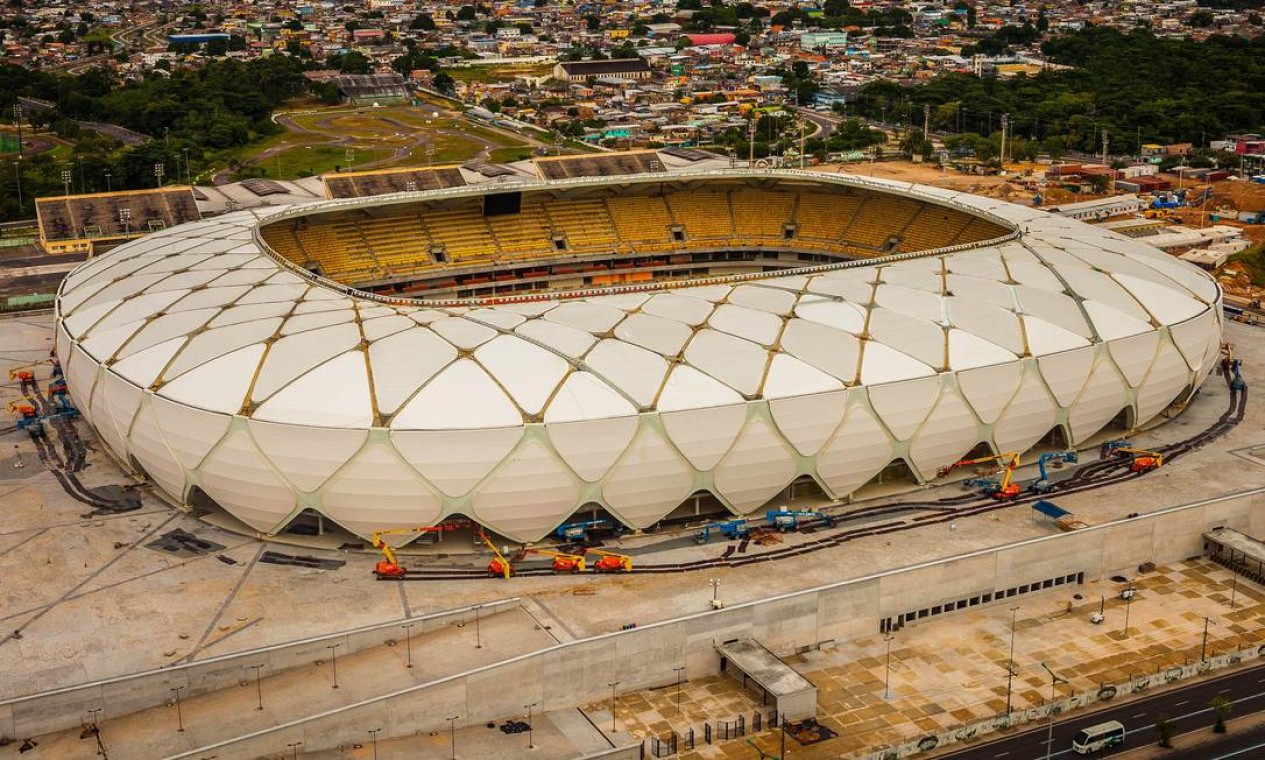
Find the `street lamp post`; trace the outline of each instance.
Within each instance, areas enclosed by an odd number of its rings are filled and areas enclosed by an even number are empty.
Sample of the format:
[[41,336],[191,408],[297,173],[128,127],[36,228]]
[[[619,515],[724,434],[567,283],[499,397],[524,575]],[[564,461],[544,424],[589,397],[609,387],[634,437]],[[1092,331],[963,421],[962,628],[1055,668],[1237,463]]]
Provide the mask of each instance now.
[[163,179],[165,172],[165,167],[163,162],[154,163],[153,172],[156,179],[156,186],[161,187],[163,183]]
[[710,579],[709,584],[713,591],[711,605],[714,610],[718,607],[718,589],[721,583],[720,579]]
[[188,148],[182,148],[182,150],[184,160],[185,180],[186,185],[191,183],[190,174],[188,152]]
[[258,664],[256,665],[249,666],[250,669],[255,671],[257,691],[257,710],[263,710],[261,682],[260,670],[267,666],[264,664]]
[[612,733],[617,731],[616,723],[617,687],[621,682],[619,681],[609,682],[612,696],[611,702],[612,724]]
[[1200,659],[1201,663],[1206,660],[1206,656],[1209,625],[1211,621],[1209,617],[1205,616],[1204,618],[1204,627],[1202,640],[1201,655]]
[[292,750],[292,759],[297,760],[298,756],[298,748],[303,744],[302,740],[297,742],[289,743],[288,742],[286,746]]
[[1237,587],[1237,572],[1234,572],[1232,579],[1232,591],[1230,601],[1230,605],[1233,610],[1235,606]]
[[451,716],[446,719],[450,725],[450,740],[451,760],[456,760],[455,743],[455,721],[461,717],[459,716]]
[[482,605],[476,605],[474,608],[475,613],[476,631],[476,648],[482,648],[481,639],[481,626],[480,622]]
[[752,170],[755,166],[754,149],[754,141],[757,130],[757,121],[753,114],[748,126],[749,150],[749,163],[748,168]]
[[112,174],[108,169],[104,174],[107,184],[107,192],[112,192]]
[[1055,690],[1057,683],[1068,683],[1068,681],[1054,673],[1043,661],[1040,666],[1051,676],[1051,695],[1048,727],[1046,745],[1047,743],[1046,760],[1050,759],[1052,755],[1052,749],[1054,718],[1055,712],[1054,708]]
[[60,175],[64,186],[64,194],[68,196],[71,194],[70,185],[72,178],[72,172],[68,169],[61,171]]
[[333,682],[332,689],[339,689],[337,670],[336,650],[342,645],[340,644],[335,644],[325,647],[331,651],[331,659],[333,678]]
[[685,670],[684,666],[674,668],[677,676],[676,685],[676,714],[679,718],[681,714],[680,704],[681,694],[682,675]]
[[406,635],[406,651],[407,661],[406,668],[412,668],[413,666],[411,655],[411,628],[415,626],[412,622],[401,626],[405,631]]
[[524,706],[527,710],[527,719],[529,746],[529,750],[534,750],[533,737],[533,733],[532,712],[533,708],[539,704],[537,701]]
[[1012,613],[1012,620],[1010,642],[1010,651],[1007,669],[1007,691],[1006,706],[1007,722],[1012,711],[1012,692],[1013,678],[1015,674],[1014,658],[1017,612],[1020,608],[1018,605],[1009,609]]
[[1126,610],[1124,626],[1124,636],[1128,638],[1129,632],[1129,625],[1131,602],[1134,595],[1134,590],[1130,581],[1130,583],[1122,594],[1126,602]]
[[174,693],[175,699],[175,706],[177,711],[178,721],[178,732],[184,732],[181,701],[180,696],[180,692],[186,686],[180,686],[169,689]]
[[884,699],[887,700],[890,696],[890,669],[891,641],[895,638],[890,632],[885,635],[884,640],[886,644],[885,672],[884,685]]
[[380,728],[368,730],[371,736],[374,760],[378,760],[377,734],[383,729],[381,727]]

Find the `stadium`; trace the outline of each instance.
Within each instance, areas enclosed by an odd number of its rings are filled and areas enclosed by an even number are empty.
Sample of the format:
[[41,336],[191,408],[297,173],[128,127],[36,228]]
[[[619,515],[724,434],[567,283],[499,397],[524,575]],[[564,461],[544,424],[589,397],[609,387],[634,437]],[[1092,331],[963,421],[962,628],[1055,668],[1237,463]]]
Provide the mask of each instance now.
[[64,280],[57,299],[55,349],[85,417],[114,457],[176,503],[231,516],[243,529],[274,537],[315,518],[364,538],[382,529],[431,525],[461,515],[515,542],[537,541],[573,516],[607,516],[634,530],[713,512],[748,514],[804,488],[838,501],[893,483],[924,484],[962,457],[1088,445],[1180,412],[1218,360],[1222,328],[1219,287],[1208,275],[1133,239],[1040,211],[963,193],[853,176],[778,170],[667,171],[654,158],[621,153],[620,176],[575,176],[565,159],[538,160],[541,178],[466,183],[455,169],[418,170],[401,193],[238,212],[158,231],[89,261]]

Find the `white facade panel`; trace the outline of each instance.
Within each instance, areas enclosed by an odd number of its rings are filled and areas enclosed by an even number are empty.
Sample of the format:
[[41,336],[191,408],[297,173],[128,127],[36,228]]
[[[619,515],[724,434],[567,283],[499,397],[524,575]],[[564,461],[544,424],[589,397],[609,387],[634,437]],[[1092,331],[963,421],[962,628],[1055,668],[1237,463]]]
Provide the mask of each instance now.
[[450,496],[461,496],[472,488],[510,453],[521,437],[523,432],[519,426],[495,429],[430,431],[394,430],[391,435],[393,442],[403,458],[431,483]]
[[643,425],[635,440],[604,480],[603,497],[611,510],[628,525],[638,528],[647,528],[668,514],[693,491],[694,476],[690,468],[664,439],[648,425]]
[[252,419],[249,423],[250,432],[258,447],[298,492],[314,492],[324,483],[360,449],[368,435],[366,430],[336,429],[264,422]]
[[321,490],[321,511],[342,526],[363,537],[369,537],[374,531],[403,526],[417,527],[433,525],[440,520],[440,498],[424,484],[414,471],[402,462],[389,445],[372,444],[367,446]]
[[783,437],[803,456],[813,456],[824,445],[841,421],[848,402],[848,391],[840,391],[770,400],[769,405],[774,420]]
[[246,430],[240,428],[230,432],[202,464],[199,474],[202,486],[209,496],[239,519],[260,532],[270,534],[279,531],[296,508],[294,495],[257,449]]
[[580,489],[572,474],[559,462],[546,445],[534,440],[528,440],[478,489],[473,498],[474,518],[498,533],[514,540],[531,541],[547,533],[578,507]]
[[796,469],[793,453],[782,440],[773,427],[761,417],[754,417],[749,422],[723,461],[717,467],[714,475],[716,488],[740,513],[748,513],[764,504],[792,482]]

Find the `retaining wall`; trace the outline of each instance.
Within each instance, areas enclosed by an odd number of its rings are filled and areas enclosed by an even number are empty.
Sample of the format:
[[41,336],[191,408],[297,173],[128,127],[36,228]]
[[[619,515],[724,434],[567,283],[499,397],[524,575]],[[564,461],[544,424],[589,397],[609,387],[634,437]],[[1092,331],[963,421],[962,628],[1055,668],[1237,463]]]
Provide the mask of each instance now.
[[[417,637],[453,624],[475,619],[475,607],[467,607],[406,619],[394,620],[331,634],[195,661],[190,663],[87,683],[0,702],[0,734],[19,738],[32,737],[79,727],[92,710],[101,708],[100,721],[161,705],[171,698],[171,689],[184,686],[183,699],[230,687],[255,676],[251,666],[264,664],[263,675],[267,676],[329,657],[325,647],[338,643],[343,656],[382,645],[391,640],[403,642],[406,632],[400,626],[411,623],[414,627],[407,633]],[[479,606],[479,615],[490,615],[521,606],[521,600],[515,597]]]
[[542,712],[609,698],[608,683],[620,680],[623,692],[674,684],[676,666],[685,665],[687,678],[718,673],[717,645],[750,636],[781,656],[836,641],[877,634],[880,620],[905,612],[1049,578],[1083,573],[1088,581],[1121,572],[1132,573],[1144,562],[1169,563],[1202,554],[1202,532],[1223,525],[1253,535],[1265,535],[1265,487],[1162,510],[1135,518],[980,551],[704,613],[568,643],[177,756],[190,759],[214,755],[220,760],[281,756],[287,744],[301,740],[307,751],[350,745],[362,739],[366,726],[382,726],[382,738],[407,736],[444,727],[447,716],[461,716],[462,726],[519,714],[524,703],[538,702]]

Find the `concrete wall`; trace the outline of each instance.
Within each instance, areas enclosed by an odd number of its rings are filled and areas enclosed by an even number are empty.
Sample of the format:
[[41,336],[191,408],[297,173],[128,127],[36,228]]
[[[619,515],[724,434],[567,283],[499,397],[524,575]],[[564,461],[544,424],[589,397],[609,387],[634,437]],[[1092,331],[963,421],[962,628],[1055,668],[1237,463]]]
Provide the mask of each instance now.
[[879,620],[902,612],[1046,578],[1083,572],[1087,580],[1132,571],[1143,562],[1169,563],[1201,554],[1201,533],[1221,524],[1255,535],[1265,534],[1265,487],[1069,533],[1048,536],[754,602],[565,644],[178,756],[191,759],[213,754],[220,760],[265,757],[281,753],[289,742],[302,741],[309,752],[361,741],[367,726],[383,726],[382,738],[412,735],[446,726],[445,717],[459,715],[463,726],[518,714],[525,703],[539,701],[542,712],[609,698],[608,682],[618,680],[625,692],[675,683],[675,667],[685,664],[687,677],[700,677],[718,672],[717,644],[752,637],[779,655],[878,632]]
[[[389,640],[403,641],[406,632],[400,626],[411,623],[414,627],[408,632],[415,638],[458,622],[472,621],[476,613],[473,606],[407,619],[394,620],[337,633],[202,660],[191,663],[93,682],[0,702],[0,734],[19,738],[36,736],[79,727],[84,716],[94,709],[102,708],[101,721],[164,704],[171,696],[170,688],[184,686],[183,699],[226,688],[253,677],[250,666],[264,664],[263,677],[326,658],[328,645],[340,644],[343,656],[382,645]],[[511,598],[480,606],[478,614],[486,616],[518,607],[522,600]]]

